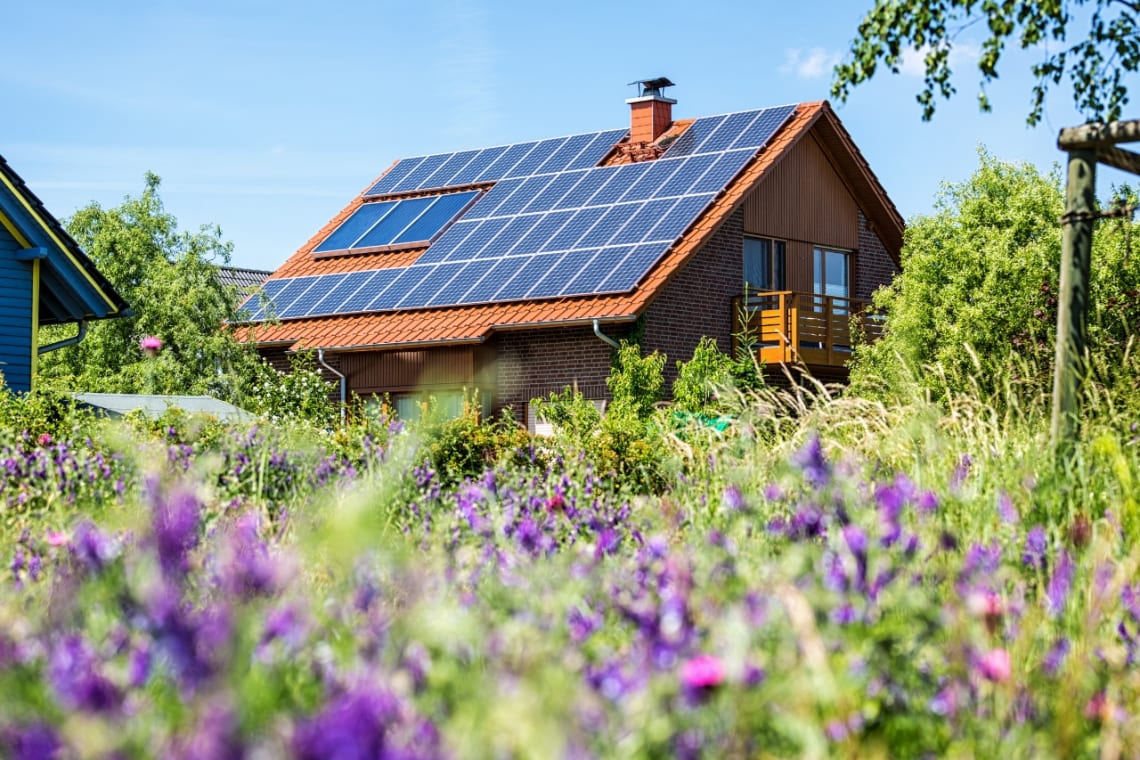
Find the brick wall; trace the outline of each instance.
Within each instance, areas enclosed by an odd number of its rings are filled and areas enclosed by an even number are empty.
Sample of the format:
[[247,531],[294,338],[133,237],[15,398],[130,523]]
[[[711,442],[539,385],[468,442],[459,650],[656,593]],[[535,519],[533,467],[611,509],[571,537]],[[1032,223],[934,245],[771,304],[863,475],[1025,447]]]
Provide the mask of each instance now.
[[[288,353],[286,346],[261,347],[257,351],[269,365],[278,371],[283,373],[292,371],[292,355]],[[330,389],[329,398],[335,403],[339,403],[340,397],[340,378],[316,364],[316,354],[314,350],[313,355],[313,366],[319,368],[323,380],[329,384]],[[324,358],[327,365],[341,371],[341,354],[326,353]],[[351,385],[348,390],[352,390]]]
[[[566,387],[575,385],[589,399],[608,399],[609,395],[605,382],[610,373],[613,349],[593,334],[592,326],[498,333],[489,343],[495,352],[494,373],[496,383],[494,407],[496,412],[507,406],[513,406],[517,416],[523,413],[525,403],[532,398],[545,397]],[[629,327],[604,325],[603,332],[617,340],[628,334]]]
[[689,361],[699,340],[705,336],[714,338],[720,350],[727,352],[731,349],[732,318],[730,301],[742,291],[742,257],[743,211],[737,210],[666,287],[646,311],[643,345],[645,352],[656,350],[666,354],[665,377],[665,396],[670,397],[672,384],[677,375],[676,361]]
[[870,299],[874,291],[879,287],[890,283],[899,270],[875,232],[871,229],[865,216],[860,210],[858,217],[859,247],[855,263],[855,288],[853,296],[858,299]]

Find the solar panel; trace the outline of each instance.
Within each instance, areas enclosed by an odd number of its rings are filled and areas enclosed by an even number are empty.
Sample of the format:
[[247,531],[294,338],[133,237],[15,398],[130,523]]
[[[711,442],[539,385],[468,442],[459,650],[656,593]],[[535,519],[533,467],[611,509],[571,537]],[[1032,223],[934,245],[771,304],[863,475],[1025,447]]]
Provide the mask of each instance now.
[[300,296],[317,280],[317,276],[306,276],[287,280],[285,286],[272,298],[270,303],[266,304],[265,314],[266,318],[279,318],[287,312],[292,303]]
[[601,161],[627,133],[626,129],[599,132],[591,142],[565,169],[569,170],[596,167]]
[[373,277],[360,288],[346,299],[337,310],[337,313],[352,313],[366,310],[370,303],[388,287],[402,270],[398,269],[386,269],[376,271]]
[[559,295],[566,287],[571,279],[597,255],[597,249],[580,251],[572,251],[565,254],[526,295],[530,298],[539,298]]
[[400,202],[382,202],[380,203],[366,203],[359,208],[321,243],[313,250],[317,253],[327,251],[348,249],[363,235],[396,206]]
[[449,184],[454,185],[473,184],[479,176],[484,171],[507,150],[507,146],[500,146],[479,151],[478,155],[452,177]]
[[371,271],[365,272],[356,272],[349,274],[337,285],[328,290],[325,296],[313,306],[306,316],[334,314],[342,304],[375,274]]
[[510,259],[499,259],[486,274],[455,303],[466,304],[490,301],[497,292],[517,271],[521,260],[517,258]]
[[451,281],[446,284],[426,305],[430,306],[445,305],[458,303],[462,296],[492,268],[498,261],[486,259],[470,261],[462,264],[462,268]]
[[623,292],[632,288],[668,249],[669,245],[665,243],[640,244],[622,260],[599,286],[595,292]]
[[446,161],[454,154],[438,154],[428,156],[411,172],[392,188],[391,192],[403,192],[418,189],[424,181],[432,174]]
[[278,316],[283,319],[306,316],[318,302],[322,300],[329,292],[343,281],[348,276],[344,274],[333,274],[329,275],[318,276],[311,286],[300,295],[286,308],[279,312]]
[[444,263],[434,267],[396,306],[403,308],[421,307],[427,305],[431,298],[455,276],[463,268],[464,264],[459,262]]
[[540,254],[534,256],[517,259],[520,265],[513,276],[495,295],[495,300],[512,300],[526,297],[526,295],[559,259],[561,254]]
[[260,290],[248,297],[238,311],[244,313],[245,318],[251,321],[257,321],[265,317],[266,305],[272,302],[273,298],[288,284],[290,280],[274,279],[264,283]]
[[[609,293],[624,292],[635,286],[793,113],[792,106],[696,119],[658,160],[599,168],[598,164],[627,130],[614,130],[499,147],[401,160],[368,192],[373,194],[495,181],[495,187],[480,196],[476,191],[367,203],[335,230],[316,250],[373,247],[437,239],[414,265],[375,271],[270,281],[263,290],[288,317]],[[243,309],[259,314],[252,298]]]
[[393,240],[393,244],[427,241],[439,233],[442,228],[455,217],[479,194],[475,191],[463,193],[457,193],[437,197],[431,205],[411,224]]
[[387,193],[417,167],[426,158],[421,156],[402,160],[395,165],[366,192],[365,197]]

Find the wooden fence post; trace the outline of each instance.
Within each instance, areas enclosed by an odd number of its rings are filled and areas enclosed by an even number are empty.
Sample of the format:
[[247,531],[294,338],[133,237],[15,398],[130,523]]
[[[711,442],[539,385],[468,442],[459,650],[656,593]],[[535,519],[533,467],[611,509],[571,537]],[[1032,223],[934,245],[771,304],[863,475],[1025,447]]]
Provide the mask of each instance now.
[[1071,450],[1079,437],[1081,385],[1086,371],[1085,360],[1088,339],[1087,322],[1089,303],[1089,280],[1093,225],[1095,217],[1095,172],[1097,160],[1096,150],[1087,148],[1069,151],[1066,190],[1066,208],[1062,223],[1062,245],[1051,430],[1054,446],[1063,453]]

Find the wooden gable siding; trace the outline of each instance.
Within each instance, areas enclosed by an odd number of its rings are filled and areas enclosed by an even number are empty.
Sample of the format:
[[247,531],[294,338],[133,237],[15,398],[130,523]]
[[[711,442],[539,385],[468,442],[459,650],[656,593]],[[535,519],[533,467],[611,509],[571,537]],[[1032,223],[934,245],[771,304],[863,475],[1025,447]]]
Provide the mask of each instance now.
[[813,287],[812,252],[816,244],[844,250],[856,250],[859,246],[859,207],[824,151],[810,133],[798,142],[795,148],[776,166],[744,202],[744,233],[787,240],[787,289],[810,293]]
[[0,367],[6,386],[13,390],[23,392],[30,391],[32,378],[33,330],[32,319],[33,297],[33,263],[16,260],[16,254],[23,248],[4,227],[0,226],[0,362],[4,362]]
[[450,348],[437,348],[411,351],[355,352],[343,354],[342,371],[347,375],[349,388],[355,393],[365,394],[417,390],[468,387],[474,387],[476,380],[476,356],[471,346]]

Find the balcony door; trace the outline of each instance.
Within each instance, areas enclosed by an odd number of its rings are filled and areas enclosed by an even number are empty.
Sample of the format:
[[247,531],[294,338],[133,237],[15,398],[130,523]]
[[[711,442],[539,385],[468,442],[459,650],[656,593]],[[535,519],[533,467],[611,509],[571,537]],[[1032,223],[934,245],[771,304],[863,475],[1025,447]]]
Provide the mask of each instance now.
[[750,294],[756,291],[775,291],[784,290],[786,286],[786,241],[763,238],[745,237],[743,244],[743,268],[745,293]]
[[841,251],[830,250],[816,247],[814,251],[813,284],[813,293],[817,295],[838,297],[846,299],[850,297],[850,268],[849,253]]

